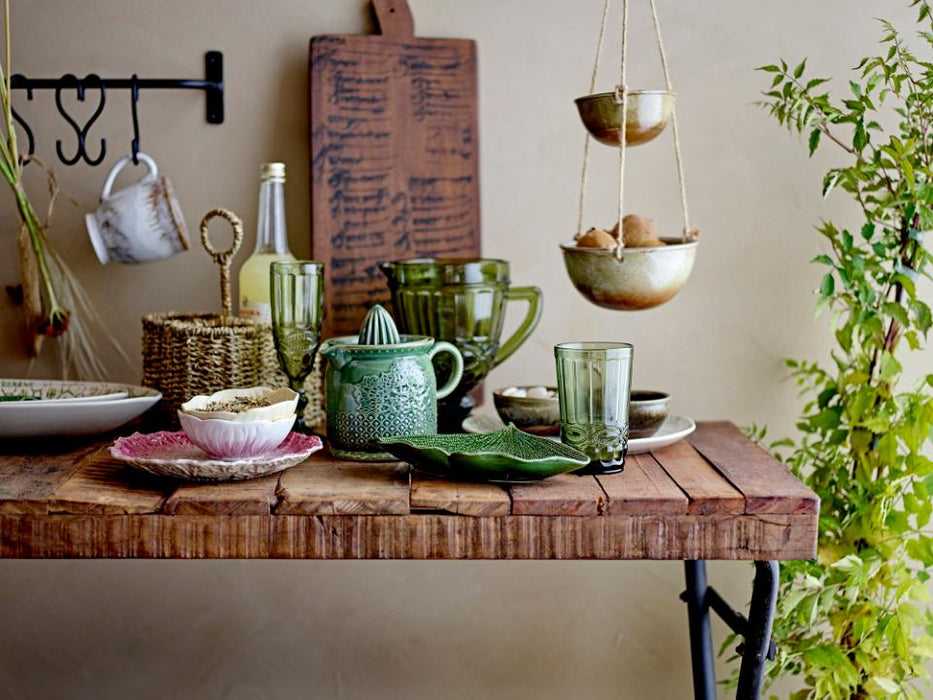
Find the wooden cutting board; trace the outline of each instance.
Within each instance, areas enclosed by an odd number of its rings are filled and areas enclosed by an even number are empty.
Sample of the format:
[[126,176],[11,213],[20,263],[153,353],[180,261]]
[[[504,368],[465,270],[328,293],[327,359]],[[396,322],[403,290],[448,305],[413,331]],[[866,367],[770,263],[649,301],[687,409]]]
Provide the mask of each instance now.
[[313,37],[310,46],[310,107],[312,256],[326,265],[325,336],[356,333],[369,306],[389,302],[385,277],[378,268],[379,262],[425,256],[456,257],[480,255],[476,46],[473,40],[414,37],[413,17],[405,0],[372,0],[380,35],[328,35]]

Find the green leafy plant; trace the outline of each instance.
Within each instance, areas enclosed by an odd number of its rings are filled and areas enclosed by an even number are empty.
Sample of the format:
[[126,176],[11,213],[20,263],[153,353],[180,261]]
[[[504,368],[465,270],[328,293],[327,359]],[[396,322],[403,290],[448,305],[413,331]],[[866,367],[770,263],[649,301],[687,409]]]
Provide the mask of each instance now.
[[821,497],[818,559],[808,562],[789,562],[783,567],[775,635],[779,652],[770,675],[797,674],[804,685],[793,698],[923,697],[924,664],[933,654],[933,623],[927,586],[933,561],[933,540],[927,532],[933,513],[933,461],[928,457],[933,428],[933,373],[905,388],[901,360],[904,353],[923,349],[933,320],[930,307],[918,294],[917,282],[929,275],[933,221],[933,21],[927,0],[912,0],[917,11],[919,58],[890,23],[882,21],[881,53],[861,60],[843,98],[824,92],[828,78],[807,78],[806,60],[793,67],[784,62],[759,68],[773,78],[761,104],[784,126],[807,137],[810,155],[825,145],[837,148],[847,163],[829,170],[823,181],[824,196],[840,189],[855,199],[865,219],[855,231],[823,221],[818,227],[828,250],[812,261],[826,269],[818,291],[818,308],[830,311],[835,341],[828,366],[808,361],[787,361],[806,401],[798,426],[800,439],[774,444],[790,450],[785,462]]

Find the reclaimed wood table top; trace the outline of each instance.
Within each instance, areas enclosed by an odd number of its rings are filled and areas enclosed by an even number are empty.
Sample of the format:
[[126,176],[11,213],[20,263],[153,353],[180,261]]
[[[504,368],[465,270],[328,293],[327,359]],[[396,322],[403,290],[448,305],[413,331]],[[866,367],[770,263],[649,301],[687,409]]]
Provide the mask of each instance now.
[[422,475],[403,463],[360,463],[334,460],[324,451],[279,474],[248,481],[216,484],[184,483],[148,475],[116,462],[107,451],[113,439],[10,442],[0,446],[0,558],[56,558],[60,557],[390,559],[809,559],[815,555],[819,501],[815,494],[729,422],[707,422],[686,440],[649,454],[628,456],[623,473],[604,477],[563,475],[535,483],[509,486],[446,481]]

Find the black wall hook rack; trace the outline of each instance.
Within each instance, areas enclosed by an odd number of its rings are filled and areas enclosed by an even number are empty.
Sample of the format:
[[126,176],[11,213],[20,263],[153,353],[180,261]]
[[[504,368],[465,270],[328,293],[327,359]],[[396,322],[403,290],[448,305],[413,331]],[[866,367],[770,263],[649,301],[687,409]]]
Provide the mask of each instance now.
[[[34,90],[55,90],[55,100],[58,111],[75,132],[77,147],[74,156],[66,156],[61,139],[56,141],[56,151],[59,158],[65,165],[73,165],[82,160],[91,166],[100,164],[105,157],[107,148],[105,139],[101,138],[99,153],[93,157],[88,153],[87,142],[89,131],[104,109],[108,90],[130,90],[133,133],[131,148],[134,163],[138,163],[140,143],[137,109],[140,91],[152,89],[185,89],[204,90],[206,97],[206,122],[220,125],[224,120],[224,98],[223,57],[220,51],[210,51],[205,54],[205,79],[140,79],[135,74],[130,78],[102,78],[94,73],[79,79],[75,74],[67,74],[57,79],[32,79],[20,74],[11,75],[10,84],[12,89],[25,90],[27,100],[32,100]],[[98,96],[98,105],[82,127],[69,115],[62,102],[62,93],[73,89],[78,100],[84,102],[88,91],[96,92]],[[26,135],[28,146],[28,159],[35,153],[35,140],[32,130],[14,109],[13,116]]]

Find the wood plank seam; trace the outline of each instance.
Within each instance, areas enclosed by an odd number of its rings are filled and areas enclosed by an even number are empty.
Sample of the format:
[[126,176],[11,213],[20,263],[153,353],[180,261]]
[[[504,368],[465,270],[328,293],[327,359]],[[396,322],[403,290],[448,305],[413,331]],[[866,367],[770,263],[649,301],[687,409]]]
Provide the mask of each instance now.
[[646,457],[650,458],[658,465],[660,469],[665,472],[677,488],[688,500],[688,502],[692,501],[690,495],[684,488],[664,466],[664,465],[661,461],[656,459],[652,453],[648,453]]
[[610,511],[611,499],[606,489],[597,477],[592,480],[594,480],[603,494],[603,498],[597,501],[597,515],[600,516],[607,515]]
[[[698,424],[696,432],[686,438],[687,442],[745,497],[747,514],[767,512],[819,514],[819,497],[782,463],[761,446],[751,441],[739,427],[728,421],[709,421]],[[738,454],[743,453],[741,460],[737,461]]]
[[[665,466],[664,461],[656,458],[652,452],[648,454],[671,479],[677,487],[687,498],[690,505],[689,512],[700,514],[704,511],[695,509],[694,505],[696,504],[698,499],[693,498],[690,493]],[[743,506],[741,512],[744,513],[747,509],[747,500],[741,490],[724,474],[718,469],[714,463],[710,460],[698,449],[691,445],[691,447],[696,455],[701,459],[728,484],[742,497]]]
[[[745,497],[745,495],[741,488],[720,469],[716,465],[713,461],[708,458],[700,448],[694,445],[691,445],[696,451],[721,477],[740,493]],[[747,505],[747,496],[745,499]]]

